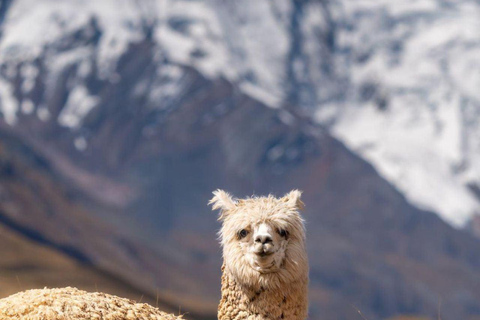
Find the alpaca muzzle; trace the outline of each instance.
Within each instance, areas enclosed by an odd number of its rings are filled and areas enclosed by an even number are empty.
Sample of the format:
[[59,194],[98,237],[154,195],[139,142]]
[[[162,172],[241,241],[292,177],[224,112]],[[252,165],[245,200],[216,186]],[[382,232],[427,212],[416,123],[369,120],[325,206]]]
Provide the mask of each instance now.
[[256,243],[254,252],[257,256],[264,257],[268,256],[274,253],[274,247],[272,243],[266,243],[264,244],[260,243]]

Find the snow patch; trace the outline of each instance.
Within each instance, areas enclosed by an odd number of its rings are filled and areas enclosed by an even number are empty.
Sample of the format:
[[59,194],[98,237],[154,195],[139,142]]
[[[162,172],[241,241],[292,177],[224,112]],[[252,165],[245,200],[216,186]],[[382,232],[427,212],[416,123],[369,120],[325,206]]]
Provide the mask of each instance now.
[[88,146],[87,140],[83,137],[77,137],[76,139],[75,137],[74,144],[75,148],[80,151],[85,151]]
[[468,1],[453,2],[454,9],[443,6],[437,0],[366,1],[342,0],[344,25],[350,27],[339,31],[339,46],[343,48],[350,67],[348,71],[352,85],[344,104],[318,108],[317,120],[332,127],[332,132],[360,155],[375,166],[378,172],[405,194],[408,200],[419,207],[439,213],[445,220],[455,226],[462,227],[475,214],[480,213],[480,202],[466,184],[480,181],[480,51],[480,6]]
[[45,122],[49,120],[51,117],[50,111],[49,111],[47,107],[43,106],[39,106],[41,107],[37,108],[37,116],[38,116],[40,120]]
[[30,100],[28,99],[24,99],[22,102],[21,106],[21,110],[23,113],[28,115],[33,113],[35,108],[34,103]]
[[58,118],[59,123],[63,126],[75,129],[79,128],[85,116],[96,106],[98,102],[98,98],[94,96],[89,95],[88,90],[83,86],[75,86],[70,93],[68,99],[64,108],[59,115]]
[[0,78],[0,109],[4,119],[8,124],[12,125],[16,122],[18,109],[18,103],[16,99],[13,94],[13,89],[9,82],[4,81]]

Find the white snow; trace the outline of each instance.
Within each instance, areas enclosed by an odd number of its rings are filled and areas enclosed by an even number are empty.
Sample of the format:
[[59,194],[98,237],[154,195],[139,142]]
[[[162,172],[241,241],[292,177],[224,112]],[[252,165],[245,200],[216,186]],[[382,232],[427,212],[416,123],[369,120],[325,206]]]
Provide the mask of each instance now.
[[59,123],[63,126],[76,129],[81,125],[83,118],[87,115],[90,110],[96,106],[98,102],[98,98],[90,95],[85,87],[81,86],[75,86],[71,91],[65,106],[62,110],[58,118]]
[[48,0],[17,0],[11,4],[6,21],[3,26],[4,34],[0,46],[0,52],[5,55],[5,59],[30,60],[41,53],[41,48],[86,25],[94,18],[98,18],[98,22],[103,31],[99,55],[99,65],[105,67],[104,73],[111,70],[112,64],[131,42],[142,38],[141,16],[138,12],[138,8],[133,0],[105,0],[99,1],[91,0],[87,1],[79,0],[62,1]]
[[31,64],[26,64],[22,66],[21,70],[21,74],[23,78],[22,87],[23,94],[24,93],[29,93],[34,87],[36,78],[39,72],[37,68],[33,65]]
[[13,89],[10,83],[0,78],[0,99],[1,113],[6,122],[11,125],[15,123],[16,121],[18,109],[18,102],[13,95]]
[[[289,103],[292,77],[301,86],[293,88],[301,107],[317,109],[316,119],[327,127],[349,147],[374,165],[383,176],[405,194],[408,200],[419,207],[435,211],[455,226],[462,226],[474,213],[480,213],[480,201],[470,191],[466,184],[480,182],[480,3],[472,0],[342,0],[329,3],[329,15],[320,1],[306,2],[294,20],[295,6],[291,0],[196,1],[178,0],[15,0],[12,4],[3,24],[0,42],[0,110],[7,123],[14,125],[20,111],[26,114],[36,111],[28,97],[36,83],[40,71],[33,61],[41,55],[46,55],[44,68],[49,71],[45,78],[47,100],[55,95],[54,88],[64,70],[73,65],[78,66],[77,73],[67,84],[71,89],[66,104],[56,121],[73,130],[80,128],[84,117],[98,104],[98,97],[90,95],[84,82],[94,67],[92,61],[97,61],[101,78],[115,83],[121,80],[115,69],[119,58],[131,44],[143,40],[146,25],[152,26],[155,44],[154,59],[158,61],[168,60],[168,64],[159,64],[154,84],[136,83],[135,94],[148,95],[151,106],[158,107],[173,105],[182,88],[183,72],[178,66],[190,65],[209,78],[225,77],[246,94],[275,109]],[[92,21],[98,24],[101,34],[98,47],[84,45],[59,51],[58,46],[66,36],[78,30],[91,28]],[[23,95],[21,107],[13,93],[12,83],[20,63],[21,91]],[[37,106],[36,113],[43,122],[52,118],[47,105]],[[303,41],[297,45],[292,37],[295,20]],[[79,137],[74,144],[79,151],[88,145]],[[288,113],[280,113],[281,120],[288,124],[293,121]],[[270,156],[274,158],[289,152],[283,150],[272,150]],[[329,32],[334,32],[334,42],[326,44]]]
[[77,150],[82,151],[86,150],[87,146],[88,148],[88,144],[87,140],[83,137],[76,137],[74,141],[74,145]]
[[[366,52],[370,55],[365,61],[359,62],[351,60],[350,77],[354,89],[343,105],[319,109],[317,118],[320,122],[335,121],[332,131],[351,148],[374,165],[381,175],[394,184],[413,203],[419,207],[437,212],[447,221],[456,226],[463,226],[474,214],[480,214],[480,202],[468,188],[467,183],[480,183],[480,57],[480,5],[465,0],[455,3],[455,9],[442,7],[439,1],[363,1],[343,0],[345,19],[354,23],[355,29],[342,31],[340,45],[352,49],[350,60]],[[379,95],[386,97],[387,105],[386,110],[381,111],[373,98],[363,102],[360,96],[361,86],[367,82],[373,83]],[[392,52],[392,44],[397,44],[397,50]],[[386,28],[385,21],[390,21],[391,25]]]
[[51,115],[47,107],[43,106],[39,106],[41,107],[37,108],[37,115],[41,121],[48,121],[50,119]]
[[273,108],[278,107],[281,101],[280,97],[274,95],[263,89],[251,84],[252,83],[246,82],[244,82],[240,84],[240,88],[248,95],[268,106]]
[[[88,62],[93,56],[98,63],[100,76],[113,82],[119,81],[114,69],[119,58],[131,44],[143,40],[145,24],[150,23],[161,55],[173,63],[193,66],[207,77],[213,78],[224,77],[237,84],[239,88],[272,107],[278,107],[285,96],[286,69],[285,61],[290,45],[289,28],[290,0],[279,0],[274,3],[267,1],[248,0],[240,4],[215,0],[208,2],[197,1],[147,0],[140,1],[128,0],[76,0],[66,1],[44,0],[18,0],[12,3],[2,27],[4,35],[0,41],[0,65],[8,66],[27,62],[22,89],[25,95],[33,89],[38,71],[32,62],[47,51],[46,67],[49,71],[47,90],[53,88],[60,72],[70,65],[79,63],[78,74],[80,78],[87,76],[92,67]],[[79,30],[93,31],[94,20],[101,32],[100,42],[96,51],[90,46],[72,47],[65,51],[56,51],[63,38]],[[71,107],[60,118],[62,125],[73,127],[80,122],[70,118],[73,113],[86,115],[83,111],[73,112]],[[12,103],[4,103],[11,108],[3,111],[13,121]],[[82,85],[77,81],[72,86]],[[46,96],[54,94],[49,91]]]
[[34,110],[34,104],[31,100],[27,99],[26,99],[22,101],[21,107],[21,111],[25,114],[32,114]]

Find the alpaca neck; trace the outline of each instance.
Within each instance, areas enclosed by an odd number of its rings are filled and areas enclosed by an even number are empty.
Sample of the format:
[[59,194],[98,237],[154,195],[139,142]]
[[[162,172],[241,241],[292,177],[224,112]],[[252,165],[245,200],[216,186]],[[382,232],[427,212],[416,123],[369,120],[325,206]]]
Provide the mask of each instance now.
[[276,289],[254,288],[247,288],[238,283],[232,275],[223,267],[222,284],[222,297],[218,309],[218,320],[227,320],[254,319],[259,320],[263,319],[304,320],[307,316],[308,301],[307,300],[307,288],[308,282],[307,275],[281,288]]

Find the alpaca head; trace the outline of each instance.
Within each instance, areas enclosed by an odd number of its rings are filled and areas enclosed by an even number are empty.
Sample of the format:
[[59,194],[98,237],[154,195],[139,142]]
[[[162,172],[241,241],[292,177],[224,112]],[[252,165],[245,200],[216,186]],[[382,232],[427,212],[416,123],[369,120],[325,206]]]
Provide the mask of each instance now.
[[269,197],[256,197],[238,200],[234,199],[227,193],[218,189],[210,202],[214,209],[220,209],[220,219],[222,223],[220,234],[225,268],[240,284],[254,288],[277,288],[297,280],[301,277],[305,277],[308,272],[308,266],[305,245],[305,234],[303,220],[299,212],[304,207],[300,198],[301,192],[295,189],[281,198]]

